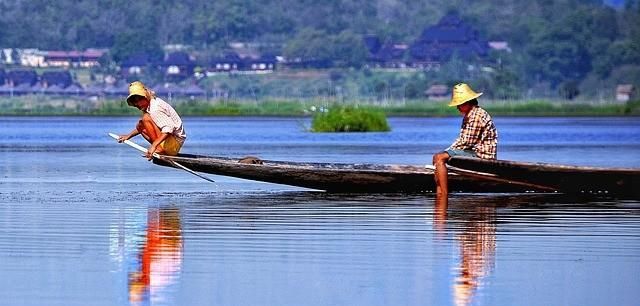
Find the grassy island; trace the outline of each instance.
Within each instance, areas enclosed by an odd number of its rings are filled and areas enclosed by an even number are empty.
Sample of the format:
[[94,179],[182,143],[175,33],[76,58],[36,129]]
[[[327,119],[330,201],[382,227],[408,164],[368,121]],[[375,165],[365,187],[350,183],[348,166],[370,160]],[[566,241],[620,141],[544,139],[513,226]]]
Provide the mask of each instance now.
[[390,129],[383,111],[366,107],[342,106],[334,105],[327,109],[321,108],[314,114],[311,129],[314,132],[382,132],[389,131]]

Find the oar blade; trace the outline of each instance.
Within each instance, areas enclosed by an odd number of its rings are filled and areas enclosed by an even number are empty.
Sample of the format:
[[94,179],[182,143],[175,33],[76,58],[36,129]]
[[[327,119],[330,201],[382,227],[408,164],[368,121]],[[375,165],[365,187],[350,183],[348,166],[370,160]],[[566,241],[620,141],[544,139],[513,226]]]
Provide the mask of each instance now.
[[[154,152],[153,157],[154,157],[167,162],[171,164],[175,167],[181,169],[201,178],[206,180],[215,184],[215,181],[190,169],[179,163],[170,159],[164,157]],[[125,140],[124,143],[142,152],[147,152],[147,149],[129,140]],[[120,137],[116,134],[112,133],[108,133],[108,135],[117,140]]]

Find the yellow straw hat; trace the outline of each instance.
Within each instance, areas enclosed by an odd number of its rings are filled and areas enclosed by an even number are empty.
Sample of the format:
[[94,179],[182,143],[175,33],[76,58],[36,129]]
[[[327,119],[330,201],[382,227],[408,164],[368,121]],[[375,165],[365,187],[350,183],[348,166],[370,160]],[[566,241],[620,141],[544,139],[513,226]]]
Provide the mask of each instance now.
[[457,106],[469,101],[477,98],[484,93],[477,93],[472,90],[470,86],[465,83],[459,83],[454,86],[452,92],[452,98],[448,106]]
[[132,105],[130,101],[130,98],[134,96],[141,96],[146,98],[151,101],[150,93],[149,92],[142,82],[138,81],[135,81],[129,84],[129,94],[126,100],[128,105]]

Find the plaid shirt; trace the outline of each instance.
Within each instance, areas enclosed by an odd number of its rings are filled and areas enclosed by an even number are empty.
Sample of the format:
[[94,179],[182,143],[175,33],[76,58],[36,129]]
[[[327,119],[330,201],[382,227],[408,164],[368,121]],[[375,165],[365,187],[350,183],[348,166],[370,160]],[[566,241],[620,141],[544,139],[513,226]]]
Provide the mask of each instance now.
[[474,151],[479,158],[488,159],[496,159],[497,153],[497,131],[490,115],[483,109],[477,106],[476,106],[464,117],[461,128],[460,135],[448,149],[461,150],[466,150],[470,149]]
[[181,119],[173,107],[163,100],[159,98],[155,97],[151,101],[146,111],[150,116],[154,123],[158,126],[162,133],[167,133],[173,135],[180,141],[184,141],[186,138],[186,134]]

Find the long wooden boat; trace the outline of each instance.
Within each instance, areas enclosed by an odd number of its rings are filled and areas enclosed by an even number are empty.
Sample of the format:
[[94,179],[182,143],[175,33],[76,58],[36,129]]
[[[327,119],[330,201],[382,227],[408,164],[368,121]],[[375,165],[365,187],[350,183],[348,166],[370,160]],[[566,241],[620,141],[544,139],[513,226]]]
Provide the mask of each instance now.
[[[334,192],[375,193],[403,192],[407,193],[434,192],[435,186],[432,169],[422,166],[408,165],[326,163],[292,162],[252,159],[247,163],[243,159],[184,154],[177,156],[163,156],[163,159],[174,161],[195,171],[213,174]],[[535,192],[555,192],[577,194],[604,194],[640,197],[640,169],[624,168],[601,168],[508,161],[502,160],[488,160],[464,157],[455,157],[449,160],[449,192],[492,193]],[[166,161],[156,158],[153,163],[165,166],[175,167]]]
[[[163,159],[168,159],[176,162],[192,170],[200,172],[246,179],[288,185],[332,192],[382,193],[403,192],[409,193],[418,192],[434,192],[435,188],[433,170],[423,166],[401,165],[326,163],[292,162],[250,159],[253,163],[246,163],[237,158],[218,157],[184,154],[176,156],[163,156]],[[451,192],[518,192],[539,191],[543,190],[504,181],[487,180],[480,178],[463,176],[452,173],[449,177],[449,188]],[[165,166],[173,167],[170,163],[157,158],[153,162]]]
[[[397,165],[291,162],[263,160],[254,157],[242,159],[185,154],[170,156],[154,154],[153,162],[160,165],[179,168],[210,181],[210,179],[194,171],[267,182],[335,192],[369,192],[373,193],[392,192],[435,192],[434,169],[425,166]],[[534,163],[461,157],[453,157],[448,162],[449,174],[449,192],[558,192],[572,194],[607,194],[640,198],[640,168],[602,168]],[[142,152],[146,152],[145,148],[126,139],[125,143]],[[113,139],[118,139],[118,134],[108,133]]]
[[640,197],[640,169],[634,168],[603,168],[561,165],[542,163],[519,162],[502,160],[490,160],[466,157],[452,157],[448,163],[454,171],[461,169],[460,173],[467,171],[487,174],[487,179],[507,180],[523,182],[541,186],[564,193],[607,194],[636,197]]

